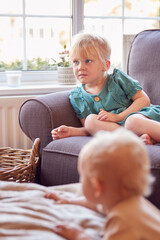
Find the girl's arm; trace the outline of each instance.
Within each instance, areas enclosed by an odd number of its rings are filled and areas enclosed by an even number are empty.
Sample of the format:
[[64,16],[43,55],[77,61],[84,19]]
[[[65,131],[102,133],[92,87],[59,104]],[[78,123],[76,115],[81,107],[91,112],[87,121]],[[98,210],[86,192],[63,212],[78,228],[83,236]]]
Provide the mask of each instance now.
[[150,100],[146,93],[142,90],[139,90],[132,98],[133,103],[125,110],[122,112],[118,114],[110,113],[112,112],[107,112],[102,109],[98,115],[97,119],[101,121],[114,122],[120,122],[124,120],[130,113],[137,112],[143,108],[144,107],[149,107],[150,105]]
[[122,121],[131,113],[136,112],[140,110],[144,107],[149,107],[150,105],[150,100],[146,93],[142,90],[139,90],[132,98],[133,103],[124,111],[118,114],[120,118],[119,122],[120,121]]

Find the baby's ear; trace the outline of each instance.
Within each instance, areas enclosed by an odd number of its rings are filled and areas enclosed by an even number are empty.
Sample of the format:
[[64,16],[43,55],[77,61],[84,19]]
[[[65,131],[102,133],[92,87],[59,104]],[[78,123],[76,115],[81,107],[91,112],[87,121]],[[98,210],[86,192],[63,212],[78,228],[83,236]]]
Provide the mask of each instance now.
[[102,191],[102,184],[100,180],[94,177],[92,177],[91,180],[91,182],[95,191],[95,197],[100,197],[102,193],[103,189]]

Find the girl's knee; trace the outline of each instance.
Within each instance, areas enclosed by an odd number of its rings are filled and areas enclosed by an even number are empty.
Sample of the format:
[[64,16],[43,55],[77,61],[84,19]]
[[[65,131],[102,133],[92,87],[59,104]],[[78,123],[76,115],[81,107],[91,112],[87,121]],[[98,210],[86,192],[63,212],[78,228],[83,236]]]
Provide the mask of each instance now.
[[135,132],[135,129],[137,129],[141,128],[141,124],[142,120],[141,122],[142,117],[137,114],[135,114],[130,116],[126,119],[125,124],[125,128],[127,128],[127,129]]
[[91,135],[94,128],[95,124],[96,126],[97,119],[97,115],[95,114],[90,114],[90,116],[89,114],[85,120],[85,124],[84,125],[87,131],[88,131]]

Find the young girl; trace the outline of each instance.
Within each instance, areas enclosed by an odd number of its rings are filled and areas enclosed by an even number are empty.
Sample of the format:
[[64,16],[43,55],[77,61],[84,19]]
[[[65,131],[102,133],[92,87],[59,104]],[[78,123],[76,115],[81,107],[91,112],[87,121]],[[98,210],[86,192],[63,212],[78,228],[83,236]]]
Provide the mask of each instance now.
[[[151,189],[150,189],[153,178],[150,174],[150,166],[149,157],[145,146],[139,138],[130,131],[128,131],[123,128],[113,131],[113,133],[104,131],[99,133],[83,147],[80,153],[78,161],[78,169],[81,177],[82,191],[86,199],[86,205],[94,210],[93,206],[101,206],[102,212],[107,216],[105,226],[103,240],[138,240],[142,239],[155,240],[160,240],[160,211],[144,197],[148,195]],[[53,227],[53,231],[69,240],[91,240],[92,238],[86,234],[85,229],[82,228],[74,223],[62,222],[61,224]],[[47,193],[45,197],[56,200],[60,203],[76,204],[75,201],[64,199],[64,200],[52,193]],[[83,201],[83,206],[85,206]]]
[[71,136],[82,135],[93,135],[100,130],[112,131],[122,126],[132,131],[136,134],[141,137],[146,144],[152,144],[160,141],[160,106],[150,105],[150,99],[142,89],[138,82],[119,70],[115,69],[111,75],[107,73],[110,67],[110,59],[111,49],[109,43],[102,37],[92,34],[83,33],[76,35],[70,51],[70,58],[73,64],[74,73],[77,79],[78,79],[82,85],[71,91],[70,97],[70,101],[78,118],[79,118],[82,124],[82,128],[77,128],[64,125],[52,130],[52,137],[54,140]]

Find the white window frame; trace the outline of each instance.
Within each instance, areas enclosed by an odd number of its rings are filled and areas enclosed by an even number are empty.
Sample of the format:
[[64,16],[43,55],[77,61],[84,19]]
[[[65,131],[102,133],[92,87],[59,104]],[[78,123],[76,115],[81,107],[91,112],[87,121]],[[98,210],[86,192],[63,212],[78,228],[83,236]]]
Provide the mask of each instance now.
[[[52,71],[31,71],[27,70],[27,66],[26,47],[26,26],[25,22],[26,17],[36,17],[47,18],[54,17],[63,18],[67,16],[55,16],[41,15],[37,15],[25,14],[25,0],[23,0],[23,14],[1,14],[1,16],[8,17],[10,16],[21,17],[23,18],[23,32],[24,50],[24,54],[23,69],[21,79],[21,83],[23,86],[32,85],[48,85],[57,84],[57,72],[56,70]],[[74,35],[83,29],[83,12],[84,0],[72,0],[72,35]],[[0,72],[0,85],[3,86],[3,89],[6,89],[7,79],[5,72]]]
[[[120,16],[108,16],[104,17],[96,16],[91,17],[89,16],[84,16],[84,0],[72,0],[72,35],[74,35],[84,29],[83,22],[84,24],[84,18],[100,18],[121,19],[122,21],[122,32],[123,44],[126,40],[126,39],[124,35],[124,23],[125,19],[146,19],[144,20],[151,19],[155,19],[160,21],[160,17],[126,17],[124,13],[125,5],[125,0],[122,0],[122,15]],[[27,89],[32,88],[42,86],[41,88],[45,89],[58,89],[57,76],[57,71],[24,71],[26,70],[22,71],[22,87]],[[34,17],[34,15],[25,15],[25,0],[23,0],[23,14],[16,14],[12,16],[16,16],[23,17],[23,27],[24,29],[23,34],[24,44],[24,48],[26,48],[26,33],[25,18],[28,17]],[[3,94],[7,94],[7,89],[9,90],[8,91],[13,93],[16,89],[14,90],[6,87],[6,77],[5,73],[0,73],[0,83],[4,90]],[[122,59],[122,63],[127,61],[126,60],[126,56],[123,55],[128,53],[127,52],[125,48],[124,49]],[[38,15],[38,17],[53,17],[55,16],[50,16]],[[25,61],[23,67],[23,68],[27,70],[27,66]],[[24,59],[26,59],[26,54],[25,56],[26,51],[24,51]],[[3,14],[3,16],[11,16],[8,14]],[[59,18],[63,18],[67,16],[58,16]],[[123,66],[127,64],[122,64],[122,65],[124,69],[122,70],[125,70],[125,66]],[[64,86],[64,90],[68,88],[68,86]],[[60,86],[59,89],[62,89],[62,86]],[[0,94],[1,96],[1,91],[2,87],[0,90]],[[129,38],[130,40],[130,36],[128,36],[127,39]],[[69,86],[70,89],[73,86]]]

